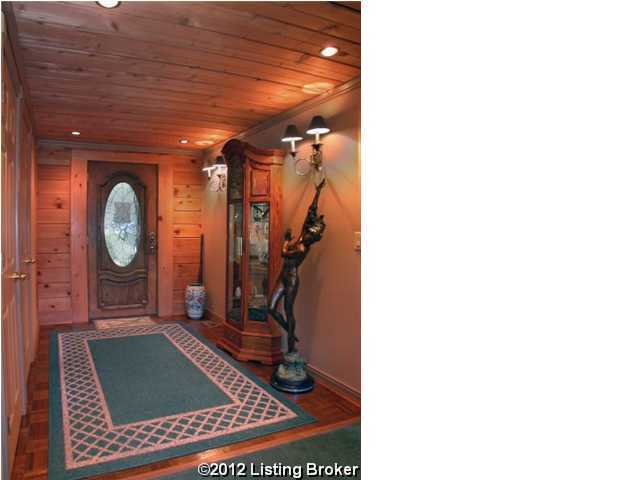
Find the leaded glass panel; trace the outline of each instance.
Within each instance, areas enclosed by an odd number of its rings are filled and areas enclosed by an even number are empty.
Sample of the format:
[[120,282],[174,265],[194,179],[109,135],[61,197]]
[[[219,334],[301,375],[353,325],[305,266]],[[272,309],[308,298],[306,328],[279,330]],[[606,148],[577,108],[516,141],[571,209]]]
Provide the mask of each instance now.
[[103,228],[105,244],[112,260],[118,267],[125,267],[131,263],[137,254],[141,230],[140,226],[139,203],[135,192],[129,183],[121,182],[116,184],[110,192],[105,206]]

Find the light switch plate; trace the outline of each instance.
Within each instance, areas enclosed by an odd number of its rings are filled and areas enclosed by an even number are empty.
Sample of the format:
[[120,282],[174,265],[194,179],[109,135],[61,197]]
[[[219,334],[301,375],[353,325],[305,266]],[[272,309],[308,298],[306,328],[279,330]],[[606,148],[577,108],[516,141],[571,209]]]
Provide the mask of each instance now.
[[360,231],[356,231],[355,233],[354,231],[354,250],[359,252],[360,250],[361,252],[361,233]]

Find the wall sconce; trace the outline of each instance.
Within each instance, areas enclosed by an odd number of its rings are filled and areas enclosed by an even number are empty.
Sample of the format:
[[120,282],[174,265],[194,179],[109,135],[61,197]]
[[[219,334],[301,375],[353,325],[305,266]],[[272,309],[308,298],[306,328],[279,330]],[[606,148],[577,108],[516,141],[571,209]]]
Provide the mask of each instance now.
[[313,117],[306,133],[310,135],[315,135],[315,142],[312,146],[312,152],[308,158],[297,158],[297,154],[295,142],[304,139],[293,124],[287,126],[285,133],[282,138],[282,142],[291,142],[291,149],[290,153],[294,159],[295,163],[295,170],[298,175],[303,176],[309,174],[312,170],[315,175],[315,183],[317,184],[325,178],[325,172],[322,163],[322,155],[320,139],[320,135],[331,132],[323,117],[318,115]]
[[228,168],[226,164],[223,156],[218,156],[216,159],[216,163],[210,166],[205,166],[202,170],[207,172],[208,177],[211,181],[210,190],[214,192],[226,192],[227,188],[227,172]]

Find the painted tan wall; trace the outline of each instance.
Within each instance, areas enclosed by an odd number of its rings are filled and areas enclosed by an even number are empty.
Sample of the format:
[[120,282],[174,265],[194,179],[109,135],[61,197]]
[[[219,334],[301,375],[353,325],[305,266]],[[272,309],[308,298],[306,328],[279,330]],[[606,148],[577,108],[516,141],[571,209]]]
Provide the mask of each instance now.
[[[279,141],[287,123],[295,123],[301,132],[305,131],[312,115],[322,114],[333,132],[322,138],[324,159],[328,182],[319,202],[319,212],[324,214],[327,227],[322,241],[315,244],[301,268],[301,284],[296,305],[296,315],[298,326],[299,347],[311,365],[355,390],[360,391],[360,253],[354,250],[354,232],[360,232],[360,161],[359,156],[360,88],[331,99],[282,123],[242,139],[261,148],[279,148],[288,147]],[[205,283],[208,294],[210,312],[222,317],[224,311],[225,253],[225,194],[211,192],[207,188],[203,205],[205,241]],[[314,193],[313,185],[307,177],[300,177],[295,174],[292,159],[287,157],[283,174],[283,226],[299,231]],[[299,144],[300,155],[306,156],[310,151],[310,140]],[[209,155],[214,158],[219,153],[214,151]]]

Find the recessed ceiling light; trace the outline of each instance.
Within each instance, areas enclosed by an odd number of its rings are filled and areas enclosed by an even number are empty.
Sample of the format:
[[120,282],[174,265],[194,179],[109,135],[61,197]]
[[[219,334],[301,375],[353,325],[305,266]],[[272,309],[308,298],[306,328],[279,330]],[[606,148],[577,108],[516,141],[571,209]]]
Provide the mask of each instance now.
[[180,138],[179,143],[183,144],[187,144],[188,143],[188,139],[181,139]]
[[110,9],[119,6],[120,2],[121,1],[111,0],[101,0],[96,2],[98,5],[104,8]]
[[338,48],[337,48],[333,46],[327,46],[320,51],[321,55],[328,57],[334,56],[338,52]]
[[80,132],[78,131],[72,131],[71,134],[75,136],[79,136],[80,134]]

